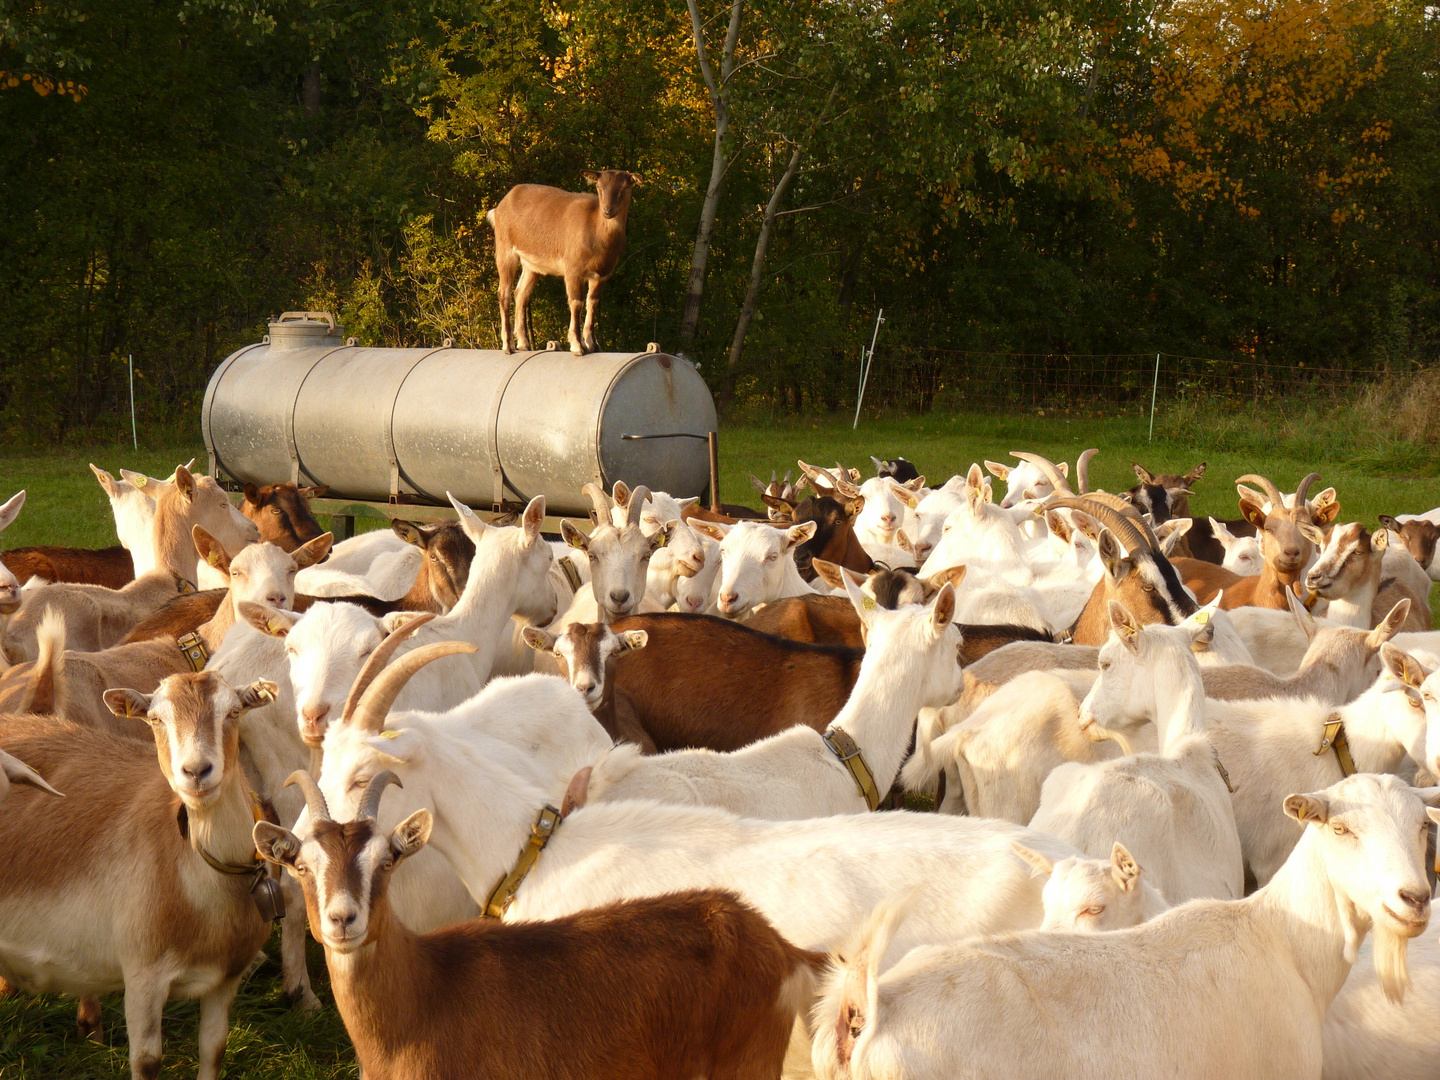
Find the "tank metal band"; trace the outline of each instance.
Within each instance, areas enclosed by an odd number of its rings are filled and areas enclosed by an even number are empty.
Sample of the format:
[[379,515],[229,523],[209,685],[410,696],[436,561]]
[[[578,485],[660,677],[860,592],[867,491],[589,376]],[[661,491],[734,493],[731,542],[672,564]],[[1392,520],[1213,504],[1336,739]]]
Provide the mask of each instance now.
[[[496,391],[486,423],[486,434],[489,441],[490,460],[493,478],[493,488],[492,511],[498,513],[503,510],[505,479],[499,451],[498,436],[498,421],[505,394],[512,379],[522,366],[536,355],[540,355],[540,351],[531,351],[513,361]],[[523,498],[523,493],[518,492],[514,494]]]
[[[453,345],[442,345],[441,347],[429,350],[414,360],[407,369],[397,385],[392,398],[389,417],[385,430],[385,445],[390,469],[389,482],[389,494],[392,501],[396,501],[399,494],[399,483],[402,473],[399,465],[394,436],[394,426],[396,406],[406,381],[418,366],[427,359],[438,353],[450,350]],[[432,493],[422,491],[407,474],[404,479],[419,493],[439,502]]]
[[295,432],[295,413],[307,380],[314,371],[323,361],[336,352],[356,346],[345,344],[327,349],[312,363],[304,376],[297,385],[290,403],[289,416],[285,429],[287,447],[292,473],[290,480],[298,486],[301,482],[300,475],[303,470],[310,483],[320,485],[321,481],[304,469],[300,462],[298,451],[298,443]]

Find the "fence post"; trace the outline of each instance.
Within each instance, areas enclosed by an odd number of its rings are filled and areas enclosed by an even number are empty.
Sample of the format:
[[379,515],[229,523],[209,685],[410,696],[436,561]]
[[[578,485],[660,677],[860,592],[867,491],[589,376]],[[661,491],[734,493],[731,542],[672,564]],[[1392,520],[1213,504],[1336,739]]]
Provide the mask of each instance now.
[[129,385],[130,407],[132,423],[132,445],[134,449],[138,450],[138,435],[136,423],[133,371],[133,354],[128,354],[129,370]]
[[873,355],[881,324],[885,321],[883,315],[883,308],[879,308],[871,342],[868,351],[868,361],[866,351],[862,343],[861,366],[861,375],[859,389],[857,396],[857,406],[852,430],[857,429],[864,394],[868,384],[868,377],[873,361]]
[[1148,441],[1153,443],[1153,435],[1156,401],[1156,397],[1158,389],[1158,376],[1160,365],[1161,354],[1157,351],[1154,373],[1154,380],[1152,384],[1152,399],[1150,415],[1149,436]]

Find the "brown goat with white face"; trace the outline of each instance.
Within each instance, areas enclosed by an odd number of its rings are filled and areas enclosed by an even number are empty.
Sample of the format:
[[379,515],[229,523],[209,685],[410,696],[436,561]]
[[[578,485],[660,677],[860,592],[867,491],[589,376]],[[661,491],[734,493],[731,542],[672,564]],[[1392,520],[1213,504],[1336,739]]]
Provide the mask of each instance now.
[[[570,310],[568,337],[570,351],[577,356],[599,349],[594,334],[594,317],[600,291],[618,264],[625,245],[625,233],[632,189],[642,182],[638,175],[618,169],[581,174],[596,187],[596,194],[568,192],[558,188],[532,184],[516,185],[486,217],[494,232],[503,352],[514,351],[509,309],[513,289],[515,304],[515,334],[520,350],[530,350],[529,303],[537,278],[543,275],[563,276]],[[514,283],[517,269],[521,272],[518,287]],[[582,338],[580,311],[585,310]]]
[[306,839],[265,821],[255,825],[255,845],[265,858],[290,869],[302,881],[312,933],[325,947],[335,998],[365,1075],[383,1080],[503,1080],[523,1076],[600,1080],[671,1080],[701,1076],[724,1080],[766,1080],[779,1077],[796,1014],[808,1004],[814,974],[826,958],[790,945],[760,915],[728,892],[698,891],[624,902],[544,922],[506,923],[496,919],[475,919],[424,934],[411,933],[390,912],[386,886],[396,866],[427,844],[432,825],[430,810],[420,809],[387,833],[375,825],[381,796],[395,774],[383,771],[369,780],[354,820],[337,824],[310,775],[296,773],[309,803],[311,827]]
[[[251,885],[264,870],[255,860],[251,835],[256,808],[239,763],[239,717],[245,710],[274,699],[275,684],[261,681],[236,691],[214,672],[171,676],[152,696],[115,688],[106,693],[107,703],[120,714],[148,721],[154,736],[150,745],[49,717],[0,717],[0,745],[29,764],[69,796],[58,801],[37,791],[13,790],[0,816],[0,842],[7,856],[0,877],[0,975],[26,991],[94,995],[124,991],[132,1080],[154,1080],[161,1063],[161,1012],[169,998],[201,999],[199,1080],[216,1080],[223,1059],[230,1006],[240,982],[271,929],[250,895]],[[177,825],[177,795],[183,816]]]
[[1422,518],[1411,518],[1402,523],[1392,516],[1381,514],[1379,518],[1380,523],[1396,535],[1409,553],[1433,580],[1440,580],[1440,560],[1436,559],[1437,545],[1440,541],[1440,525]]

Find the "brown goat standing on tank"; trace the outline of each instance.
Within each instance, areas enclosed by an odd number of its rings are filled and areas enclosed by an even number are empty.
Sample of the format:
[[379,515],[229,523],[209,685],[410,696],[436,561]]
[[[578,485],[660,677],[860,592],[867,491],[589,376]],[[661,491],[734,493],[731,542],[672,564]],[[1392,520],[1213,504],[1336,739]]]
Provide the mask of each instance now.
[[[563,276],[570,310],[568,334],[569,349],[576,357],[599,350],[594,334],[594,316],[600,290],[616,268],[625,245],[625,234],[632,189],[642,181],[638,175],[620,169],[581,174],[596,187],[596,194],[570,192],[550,186],[527,184],[515,185],[485,217],[494,231],[502,348],[507,354],[515,350],[516,339],[521,350],[532,349],[529,321],[529,303],[538,275]],[[513,290],[515,304],[514,337],[508,311]],[[582,337],[580,314],[583,305],[585,312]],[[520,272],[518,288],[514,285],[517,268]]]

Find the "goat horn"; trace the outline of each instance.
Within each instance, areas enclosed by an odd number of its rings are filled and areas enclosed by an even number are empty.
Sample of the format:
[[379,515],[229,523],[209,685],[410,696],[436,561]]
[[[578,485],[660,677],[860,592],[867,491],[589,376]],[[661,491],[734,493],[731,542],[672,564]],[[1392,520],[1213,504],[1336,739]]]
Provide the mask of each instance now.
[[364,692],[357,705],[351,722],[357,729],[373,734],[380,733],[392,705],[410,679],[422,668],[432,662],[449,655],[472,653],[478,651],[476,645],[460,641],[445,641],[422,646],[406,654],[384,669]]
[[377,818],[380,801],[386,788],[392,784],[403,787],[398,777],[393,771],[385,770],[374,775],[368,783],[363,793],[354,818],[357,821],[363,820],[374,822]]
[[1067,480],[1059,471],[1057,466],[1048,459],[1040,455],[1026,452],[1018,452],[1012,451],[1009,455],[1023,461],[1027,461],[1037,466],[1051,482],[1057,492],[1068,494],[1073,494]]
[[1077,477],[1079,492],[1082,496],[1090,494],[1088,474],[1088,468],[1090,460],[1099,453],[1099,449],[1086,449],[1078,458],[1076,464]]
[[1285,507],[1283,497],[1272,481],[1256,474],[1245,474],[1237,479],[1236,483],[1255,483],[1262,487],[1271,502],[1273,510],[1281,510]]
[[1296,490],[1295,497],[1295,503],[1296,509],[1303,512],[1305,508],[1308,490],[1312,483],[1320,478],[1319,472],[1311,472],[1301,480]]
[[297,785],[304,794],[312,821],[333,821],[324,797],[312,775],[304,770],[296,770],[288,777],[284,786]]
[[1135,505],[1124,496],[1105,492],[1092,492],[1084,497],[1094,504],[1108,506],[1124,517],[1132,521],[1144,534],[1153,551],[1158,549],[1158,541],[1154,534],[1151,524]]
[[1042,505],[1042,509],[1067,508],[1080,510],[1110,529],[1130,551],[1149,546],[1152,551],[1158,549],[1158,544],[1152,545],[1141,524],[1108,504],[1097,500],[1093,496],[1085,497],[1068,495],[1051,497]]
[[816,466],[809,465],[802,461],[796,461],[799,467],[813,483],[823,477],[832,490],[838,490],[838,482],[833,474],[827,470]]
[[633,489],[628,506],[626,523],[627,527],[638,525],[643,509],[643,503],[651,497],[649,489],[642,485]]
[[602,525],[611,523],[611,505],[609,497],[599,485],[592,482],[585,484],[582,488],[582,494],[589,496],[597,516],[596,525]]
[[372,653],[357,676],[344,704],[341,716],[342,723],[349,721],[366,689],[388,662],[400,645],[424,625],[436,616],[428,611],[401,625],[391,632]]

